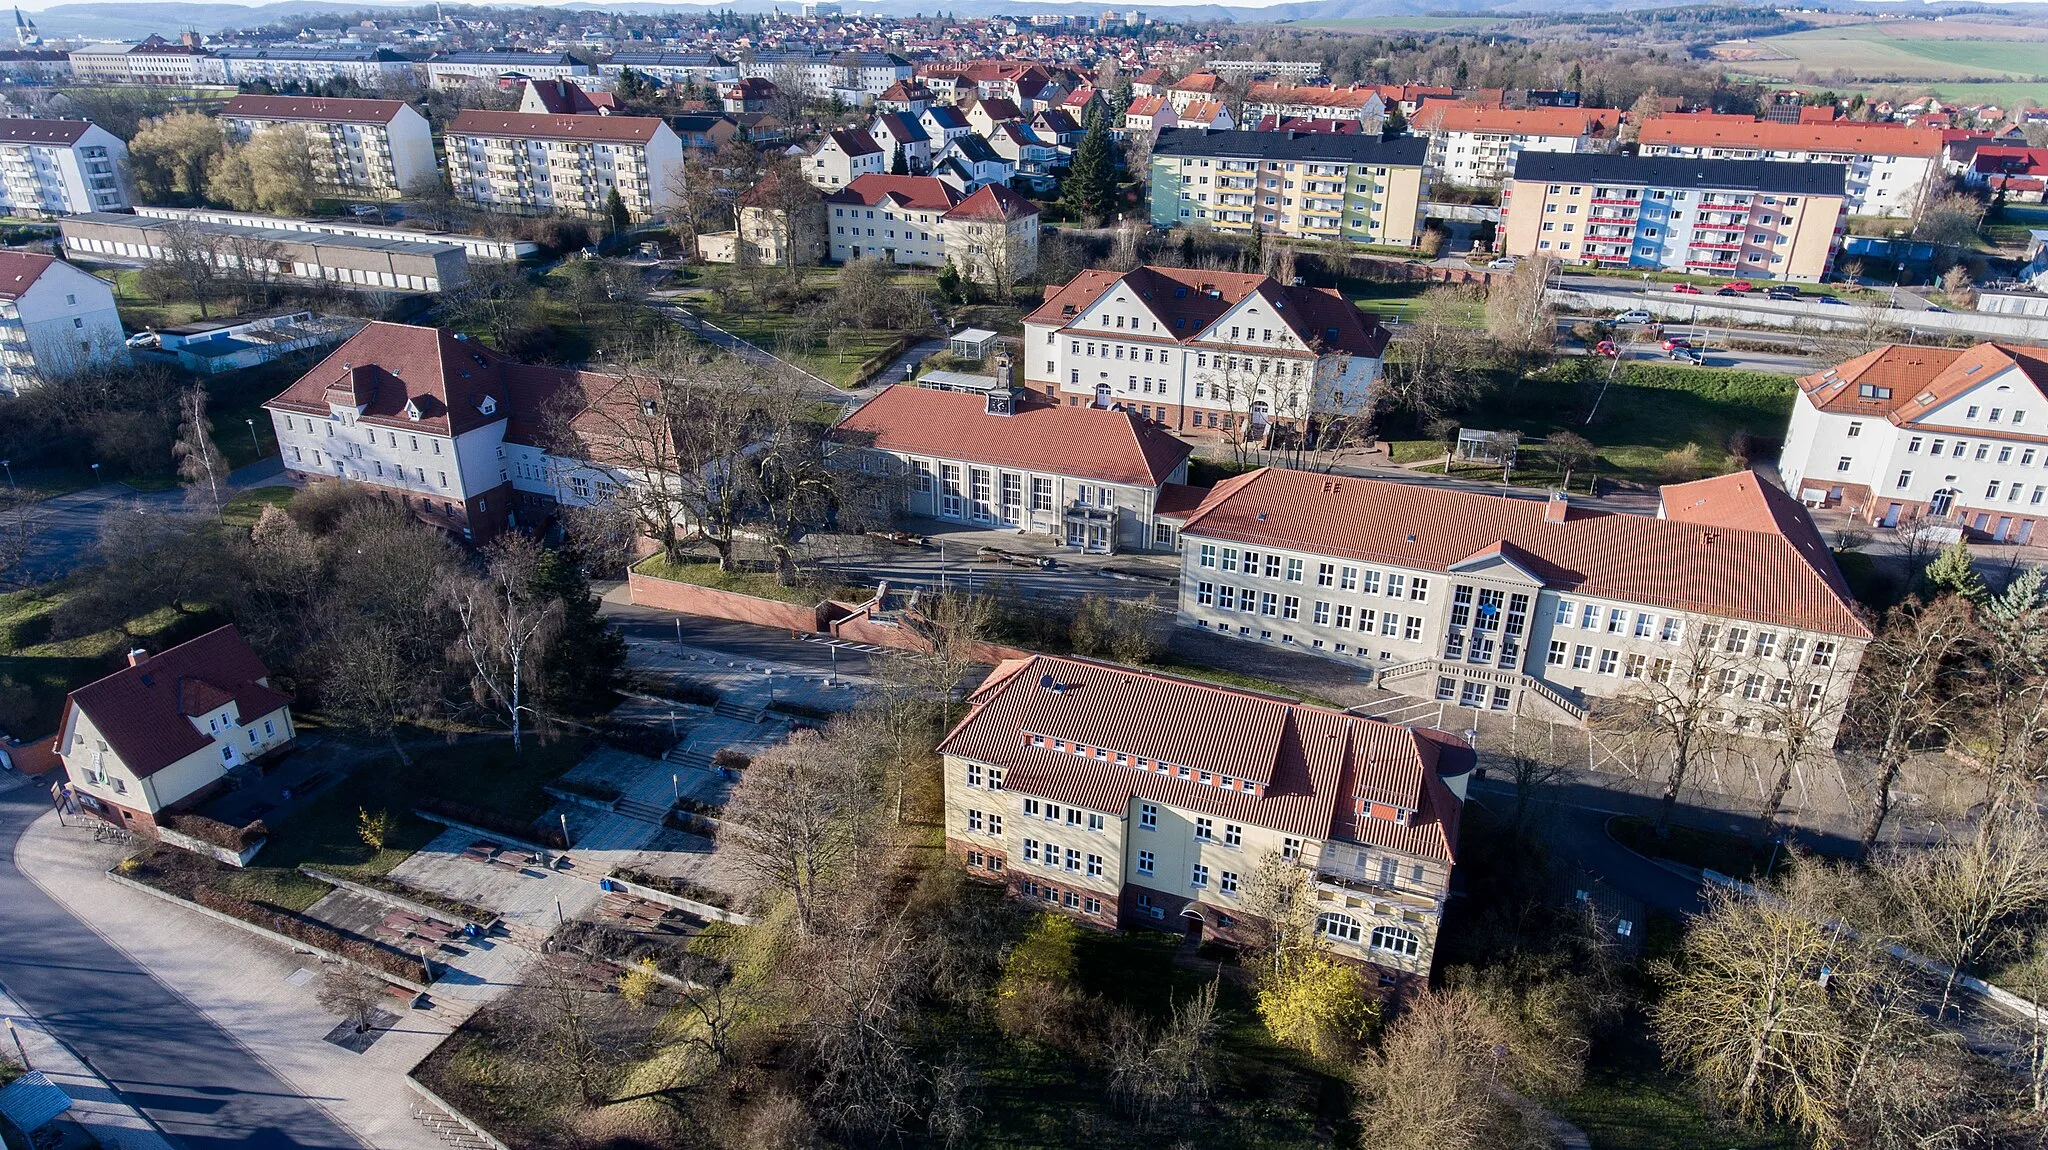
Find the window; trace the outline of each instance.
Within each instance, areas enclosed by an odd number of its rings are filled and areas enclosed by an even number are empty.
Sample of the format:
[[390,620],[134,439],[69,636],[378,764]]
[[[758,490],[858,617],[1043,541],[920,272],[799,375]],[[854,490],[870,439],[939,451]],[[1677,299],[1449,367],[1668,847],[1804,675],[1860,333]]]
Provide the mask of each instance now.
[[988,773],[988,789],[993,790],[1003,790],[1004,772],[1002,768],[990,767]]
[[979,810],[970,809],[966,812],[967,820],[967,830],[974,832],[981,832],[984,828],[983,815]]
[[1370,949],[1384,951],[1406,957],[1415,957],[1419,952],[1419,936],[1404,928],[1388,925],[1380,925],[1373,928],[1369,940]]
[[1573,647],[1572,669],[1582,671],[1590,668],[1593,649],[1587,645],[1577,645]]
[[1282,857],[1286,859],[1297,860],[1301,857],[1302,849],[1302,839],[1288,837],[1283,839]]
[[1135,867],[1137,874],[1151,876],[1154,872],[1154,853],[1148,850],[1139,850],[1137,854]]
[[1411,581],[1409,599],[1416,602],[1426,602],[1428,598],[1429,580],[1422,577],[1416,577]]
[[1235,847],[1242,846],[1242,829],[1241,825],[1225,823],[1223,841],[1226,846]]
[[1158,807],[1151,803],[1140,803],[1140,829],[1156,830],[1158,825]]
[[1002,833],[1002,815],[991,812],[987,817],[988,833],[992,836],[1000,837]]
[[1290,595],[1283,598],[1282,603],[1281,617],[1290,620],[1299,620],[1300,597]]
[[1827,667],[1832,666],[1836,647],[1836,642],[1829,640],[1817,640],[1814,644],[1811,659],[1811,665],[1819,667]]
[[1206,817],[1196,817],[1193,836],[1199,841],[1213,841],[1213,823],[1211,819]]
[[1605,675],[1612,675],[1616,673],[1620,653],[1612,649],[1602,649],[1599,660],[1598,673]]
[[1235,895],[1239,889],[1239,876],[1237,872],[1225,870],[1219,873],[1219,891],[1224,894]]
[[1624,633],[1628,616],[1628,611],[1617,608],[1609,608],[1606,630],[1611,634],[1619,634]]
[[1390,598],[1399,599],[1404,596],[1406,576],[1398,573],[1388,573],[1386,581],[1386,595]]
[[1350,916],[1339,912],[1324,912],[1317,917],[1315,930],[1318,935],[1329,938],[1357,943],[1363,935],[1362,923]]
[[1217,547],[1212,544],[1202,544],[1199,549],[1198,558],[1198,565],[1203,568],[1215,568],[1217,564]]
[[1550,642],[1546,663],[1550,666],[1562,666],[1566,663],[1567,651],[1567,644],[1560,640],[1554,640]]
[[[1081,851],[1069,847],[1065,851],[1065,861],[1064,866],[1066,870],[1078,872],[1082,867]],[[1049,845],[1048,850],[1048,862],[1052,861],[1050,857],[1052,849]]]
[[1572,626],[1574,607],[1570,601],[1560,599],[1557,604],[1553,621],[1555,626],[1568,628]]
[[[1287,558],[1285,580],[1292,582],[1299,582],[1303,581],[1304,561],[1298,558]],[[1271,562],[1269,557],[1269,568]]]
[[1341,590],[1356,590],[1358,586],[1358,568],[1346,566],[1340,569],[1340,580],[1339,585]]
[[1025,862],[1035,863],[1039,861],[1040,844],[1037,839],[1027,838],[1023,840],[1023,858]]
[[1209,867],[1205,864],[1195,863],[1191,869],[1190,885],[1197,888],[1206,888],[1209,884]]
[[1103,857],[1099,854],[1091,853],[1086,856],[1086,874],[1092,877],[1100,877],[1103,872]]
[[1895,487],[1900,490],[1905,490],[1910,486],[1913,474],[1912,470],[1908,469],[1904,469],[1899,472],[1896,480]]
[[966,777],[967,786],[978,787],[982,785],[982,770],[981,765],[970,761],[967,766]]
[[1090,812],[1087,816],[1087,829],[1094,832],[1100,832],[1104,830],[1105,824],[1105,816],[1099,813]]

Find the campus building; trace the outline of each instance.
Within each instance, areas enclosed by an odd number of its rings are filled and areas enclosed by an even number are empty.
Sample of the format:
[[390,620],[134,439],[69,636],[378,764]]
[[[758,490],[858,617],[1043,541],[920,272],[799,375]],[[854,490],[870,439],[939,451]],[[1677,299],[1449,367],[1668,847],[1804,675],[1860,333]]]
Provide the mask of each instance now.
[[938,747],[944,759],[946,849],[977,877],[1000,883],[1015,897],[1097,926],[1160,929],[1202,938],[1242,939],[1247,926],[1246,881],[1268,860],[1283,859],[1305,868],[1318,911],[1315,930],[1333,953],[1403,976],[1428,976],[1456,857],[1463,798],[1475,757],[1464,741],[1440,731],[1413,729],[1251,692],[1090,660],[1036,656],[1002,663],[968,700],[969,713]]
[[47,217],[84,212],[125,210],[131,204],[122,178],[127,162],[127,147],[118,137],[86,120],[0,119],[0,209],[15,216]]
[[247,268],[251,273],[288,279],[321,281],[351,288],[436,293],[465,279],[468,263],[463,247],[417,239],[388,239],[209,222],[195,213],[186,216],[89,213],[65,218],[60,226],[65,250],[79,258],[116,263],[157,263],[195,258],[225,270]]
[[1357,414],[1365,405],[1390,336],[1384,328],[1333,290],[1283,285],[1266,275],[1145,266],[1126,273],[1088,270],[1048,294],[1044,304],[1027,316],[1021,357],[1026,388],[1066,406],[1123,407],[1176,432],[1261,440],[1272,426]]
[[1663,157],[1533,153],[1522,155],[1502,195],[1502,250],[1517,257],[1537,256],[1616,269],[1640,269],[1780,280],[1818,281],[1828,271],[1839,234],[1845,225],[1844,169],[1838,165]]
[[595,78],[595,69],[565,52],[539,52],[487,49],[437,53],[418,66],[432,87],[443,88],[482,83],[509,86],[517,81]]
[[1838,165],[1846,168],[1845,205],[1848,214],[1896,217],[1912,215],[1941,170],[1944,142],[1941,130],[1912,128],[1895,124],[1843,121],[1787,124],[1741,116],[1701,114],[1665,114],[1642,123],[1638,138],[1640,155],[1710,159],[1753,160],[1777,163]]
[[311,98],[307,97],[243,95],[229,99],[220,116],[224,132],[238,143],[277,129],[295,128],[305,135],[316,181],[324,192],[342,197],[396,199],[419,179],[436,176],[437,170],[431,129],[426,118],[410,105],[400,100]]
[[1342,87],[1271,82],[1255,82],[1250,85],[1242,110],[1247,123],[1255,123],[1267,117],[1280,121],[1291,119],[1342,121],[1357,125],[1363,133],[1378,134],[1382,129],[1386,115],[1385,103],[1378,90],[1370,86],[1351,85]]
[[1301,651],[1368,669],[1379,687],[1423,700],[1557,721],[1581,721],[1596,700],[1641,693],[1694,676],[1720,696],[1718,716],[1740,729],[1768,729],[1771,709],[1796,698],[1821,716],[1829,736],[1871,632],[1811,518],[1794,499],[1747,471],[1662,489],[1657,517],[1584,509],[1557,492],[1546,501],[1267,468],[1219,483],[1182,525],[1181,623],[1216,634]]
[[1610,109],[1549,108],[1507,109],[1454,101],[1430,101],[1416,114],[1410,130],[1427,138],[1429,179],[1463,187],[1498,187],[1515,171],[1518,157],[1534,153],[1584,154],[1613,152],[1620,112]]
[[1810,504],[1845,507],[1858,521],[1882,527],[1948,527],[1980,540],[2028,545],[2048,510],[2048,394],[2048,349],[1986,342],[1964,349],[1891,344],[1801,379],[1778,468],[1790,490]]
[[222,47],[213,52],[221,83],[240,84],[267,83],[279,89],[289,85],[311,86],[343,79],[371,91],[409,83],[414,75],[414,62],[391,50],[370,46],[334,46],[320,47],[286,44],[269,44],[250,47]]
[[485,209],[530,214],[568,214],[600,219],[614,190],[634,220],[646,219],[670,205],[681,193],[684,151],[677,135],[661,118],[647,117],[504,113],[470,109],[458,113],[445,134],[445,152],[454,196]]
[[1423,172],[1428,142],[1418,138],[1383,140],[1378,137],[1319,133],[1214,131],[1173,127],[1161,129],[1151,155],[1150,222],[1163,227],[1211,226],[1221,231],[1248,233],[1256,229],[1275,235],[1413,247],[1420,233]]

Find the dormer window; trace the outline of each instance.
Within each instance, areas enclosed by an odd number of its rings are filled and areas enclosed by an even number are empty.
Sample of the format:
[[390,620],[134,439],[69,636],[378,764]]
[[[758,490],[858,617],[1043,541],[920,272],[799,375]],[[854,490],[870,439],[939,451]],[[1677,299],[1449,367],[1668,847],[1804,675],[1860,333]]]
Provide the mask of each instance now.
[[417,399],[408,399],[403,411],[408,420],[416,422],[422,419],[422,409]]
[[486,416],[495,414],[497,405],[494,397],[487,395],[478,403],[478,409],[480,413]]

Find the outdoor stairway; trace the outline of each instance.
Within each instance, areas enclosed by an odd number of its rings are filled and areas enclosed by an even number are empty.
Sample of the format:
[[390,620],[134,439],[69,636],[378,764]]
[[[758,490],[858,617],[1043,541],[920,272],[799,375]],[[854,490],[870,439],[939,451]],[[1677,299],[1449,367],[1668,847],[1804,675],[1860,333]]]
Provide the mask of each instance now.
[[445,1143],[460,1150],[496,1150],[493,1144],[479,1137],[466,1126],[450,1117],[444,1111],[416,1098],[411,1105],[411,1115]]
[[729,694],[721,697],[714,709],[715,714],[751,724],[759,724],[765,716],[765,706],[750,706],[734,699]]
[[612,809],[614,813],[636,820],[660,825],[664,823],[670,808],[664,805],[628,798],[621,798],[615,802]]
[[714,766],[711,754],[700,749],[694,750],[687,748],[686,744],[678,744],[667,752],[664,756],[665,761],[681,766],[695,769],[712,770]]

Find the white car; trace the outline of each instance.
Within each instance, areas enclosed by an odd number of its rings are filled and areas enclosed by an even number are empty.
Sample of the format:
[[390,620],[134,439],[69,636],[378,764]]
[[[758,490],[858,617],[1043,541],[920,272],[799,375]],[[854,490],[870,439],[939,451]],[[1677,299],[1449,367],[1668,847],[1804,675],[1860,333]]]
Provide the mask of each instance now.
[[1632,309],[1620,313],[1615,316],[1613,322],[1620,324],[1646,324],[1653,321],[1653,316],[1644,309]]
[[1519,264],[1515,257],[1504,257],[1493,260],[1487,265],[1490,270],[1512,270]]
[[144,331],[131,336],[126,339],[126,346],[132,349],[155,348],[161,345],[160,335],[152,331]]

